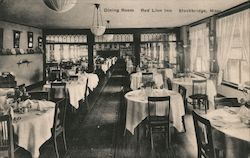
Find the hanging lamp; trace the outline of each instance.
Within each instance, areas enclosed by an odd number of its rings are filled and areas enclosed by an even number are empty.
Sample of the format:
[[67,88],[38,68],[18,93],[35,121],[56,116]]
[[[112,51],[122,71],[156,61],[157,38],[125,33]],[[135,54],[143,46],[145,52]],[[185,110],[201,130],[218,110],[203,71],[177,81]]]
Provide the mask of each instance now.
[[91,27],[91,31],[95,36],[99,36],[103,35],[106,29],[106,25],[105,27],[103,24],[102,16],[100,8],[100,4],[94,4],[95,6],[93,17],[92,25]]
[[[107,42],[109,42],[113,40],[113,34],[106,34],[104,35]],[[110,20],[105,21],[107,22],[107,29],[110,29]]]
[[78,0],[43,0],[46,5],[46,6],[55,11],[59,13],[62,13],[70,10],[71,9],[76,5],[77,1]]

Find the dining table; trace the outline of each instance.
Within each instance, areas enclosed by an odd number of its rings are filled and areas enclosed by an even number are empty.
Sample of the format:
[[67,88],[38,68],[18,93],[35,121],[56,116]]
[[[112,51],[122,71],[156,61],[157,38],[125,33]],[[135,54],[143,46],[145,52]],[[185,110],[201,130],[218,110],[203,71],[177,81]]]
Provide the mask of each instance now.
[[50,101],[38,100],[29,100],[19,103],[19,107],[24,107],[28,105],[31,107],[28,112],[16,112],[12,113],[12,114],[14,133],[16,136],[17,141],[17,145],[21,147],[30,152],[33,158],[38,158],[40,154],[39,152],[39,148],[52,136],[51,132],[51,128],[53,127],[54,114],[55,110],[55,103]]
[[[185,86],[184,87],[187,89],[186,96],[189,100],[188,96],[192,95],[192,90],[193,80],[203,80],[206,78],[200,77],[193,77],[189,76],[191,77],[177,78],[172,79],[173,90],[178,91],[178,89],[179,85]],[[217,94],[217,91],[215,85],[213,81],[209,79],[206,79],[207,81],[206,94],[208,95],[209,105],[212,105],[209,107],[213,107],[214,109],[214,98]]]
[[203,117],[204,117],[210,121],[212,127],[213,139],[215,143],[215,146],[218,146],[224,150],[225,156],[225,157],[230,158],[237,158],[235,157],[244,158],[249,158],[250,156],[250,109],[249,109],[244,106],[240,106],[242,107],[226,107],[210,111],[208,113],[203,115]]
[[[85,94],[86,84],[87,78],[82,79],[84,80],[74,81],[66,81],[66,91],[69,97],[69,102],[74,108],[78,109],[80,107],[79,102],[79,101],[83,99],[83,100],[85,99],[85,95],[87,96],[89,93],[89,91],[87,91],[87,94]],[[48,83],[44,85],[43,88],[46,91],[50,91],[51,85],[52,84]]]
[[[133,72],[130,76],[130,80],[131,82],[130,87],[133,91],[134,90],[141,88],[142,84],[142,71],[134,73]],[[154,73],[153,74],[153,80],[155,83],[157,88],[161,88],[159,87],[163,86],[164,83],[162,74],[156,72]]]
[[[146,89],[139,89],[141,90],[137,90],[131,91],[125,94],[126,102],[127,102],[126,121],[126,129],[132,133],[134,136],[134,131],[137,126],[148,116],[148,99],[147,101],[148,96],[170,96],[170,118],[174,127],[176,128],[178,132],[183,132],[184,130],[183,124],[182,122],[182,118],[185,114],[183,100],[180,94],[177,92],[165,89],[152,89],[149,94]],[[156,115],[159,116],[163,116],[166,114],[166,110],[167,106],[166,105],[161,103],[157,103],[156,110]]]

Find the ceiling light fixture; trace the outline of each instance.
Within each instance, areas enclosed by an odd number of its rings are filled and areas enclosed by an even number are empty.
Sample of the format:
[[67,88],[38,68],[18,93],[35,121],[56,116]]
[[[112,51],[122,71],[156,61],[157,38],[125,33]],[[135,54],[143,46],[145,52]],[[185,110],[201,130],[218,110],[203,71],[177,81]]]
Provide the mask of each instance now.
[[46,5],[46,6],[55,11],[61,13],[68,11],[74,7],[77,2],[77,0],[43,0]]
[[[113,34],[106,34],[104,35],[106,39],[106,41],[108,41],[109,42],[113,40]],[[107,29],[110,29],[110,20],[105,21],[107,22]]]
[[100,4],[94,4],[95,6],[93,17],[92,25],[91,27],[91,31],[95,36],[99,36],[103,35],[106,29],[106,25],[105,27],[103,24],[102,16],[100,8]]

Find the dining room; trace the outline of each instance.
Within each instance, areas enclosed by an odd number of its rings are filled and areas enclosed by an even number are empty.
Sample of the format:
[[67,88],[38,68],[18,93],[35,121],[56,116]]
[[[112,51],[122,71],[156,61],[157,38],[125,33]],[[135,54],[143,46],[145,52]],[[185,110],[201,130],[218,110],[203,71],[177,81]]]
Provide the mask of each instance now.
[[146,158],[250,158],[250,6],[250,2],[246,0],[195,0],[191,1],[179,0],[118,0],[0,0],[0,158]]

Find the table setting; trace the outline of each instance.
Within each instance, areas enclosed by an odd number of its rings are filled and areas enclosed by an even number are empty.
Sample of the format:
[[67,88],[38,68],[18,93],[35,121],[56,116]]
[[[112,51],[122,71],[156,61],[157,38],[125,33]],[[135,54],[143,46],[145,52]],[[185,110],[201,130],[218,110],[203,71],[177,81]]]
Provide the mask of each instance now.
[[[204,117],[210,121],[212,128],[213,138],[215,142],[216,145],[219,146],[224,149],[225,156],[229,158],[240,157],[246,157],[250,156],[249,149],[250,147],[250,109],[243,105],[240,107],[226,107],[219,109],[213,110],[202,116]],[[244,155],[248,153],[249,153],[249,155]]]
[[39,157],[39,149],[43,143],[47,141],[51,136],[51,129],[53,125],[54,116],[55,108],[55,103],[50,101],[42,100],[37,100],[23,99],[22,95],[17,96],[16,92],[14,98],[9,98],[6,96],[1,96],[0,101],[0,115],[8,115],[12,116],[14,133],[16,136],[16,141],[17,145],[23,148],[31,153],[32,157],[37,158]]
[[[133,73],[130,75],[130,78],[131,82],[130,87],[133,91],[134,90],[141,88],[142,84],[142,73],[144,72],[140,71],[139,72]],[[162,74],[155,72],[153,74],[153,81],[154,81],[157,88],[161,88],[162,87],[164,83]]]

